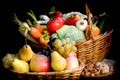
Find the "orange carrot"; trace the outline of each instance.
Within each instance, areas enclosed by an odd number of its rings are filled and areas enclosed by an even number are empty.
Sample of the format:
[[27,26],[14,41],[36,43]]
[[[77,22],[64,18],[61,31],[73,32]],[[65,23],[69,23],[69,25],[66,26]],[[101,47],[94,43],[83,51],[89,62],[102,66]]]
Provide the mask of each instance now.
[[29,32],[30,35],[36,39],[39,39],[42,34],[43,33],[41,33],[34,27],[29,27],[31,28]]
[[32,26],[35,27],[41,34],[43,31],[43,29],[41,25],[37,23],[34,25]]
[[[33,24],[35,25],[30,25],[34,27],[38,30],[38,31],[42,33],[43,31],[43,29],[41,25],[37,23],[37,19],[35,15],[31,9],[30,12],[26,13],[34,20]],[[30,22],[30,21],[29,20],[29,22]]]

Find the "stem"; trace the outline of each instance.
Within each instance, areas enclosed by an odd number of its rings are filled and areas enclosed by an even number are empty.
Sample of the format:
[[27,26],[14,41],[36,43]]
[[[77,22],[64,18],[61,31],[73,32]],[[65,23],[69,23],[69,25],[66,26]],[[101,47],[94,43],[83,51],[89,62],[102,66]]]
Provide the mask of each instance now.
[[35,15],[31,9],[30,12],[26,13],[35,21],[33,22],[37,23],[37,19]]
[[32,24],[30,20],[28,19],[26,21],[30,27],[31,25],[32,27]]
[[93,25],[95,28],[98,22],[97,20]]
[[22,23],[18,18],[14,12],[14,17],[13,15],[14,20],[13,21],[19,25],[23,24]]
[[49,45],[48,46],[49,49],[52,53],[53,51]]
[[27,46],[27,38],[25,36],[25,43]]

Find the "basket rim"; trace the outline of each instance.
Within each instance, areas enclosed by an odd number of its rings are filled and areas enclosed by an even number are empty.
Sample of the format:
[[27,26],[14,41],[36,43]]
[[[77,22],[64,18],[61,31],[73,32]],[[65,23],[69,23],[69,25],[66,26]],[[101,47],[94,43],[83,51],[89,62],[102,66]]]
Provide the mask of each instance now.
[[106,31],[102,34],[101,34],[98,36],[94,37],[94,39],[86,40],[76,41],[76,45],[79,45],[83,43],[87,43],[93,41],[95,41],[108,36],[113,33],[113,29]]
[[80,71],[82,72],[83,68],[84,70],[85,65],[84,63],[84,65],[80,65],[78,68],[74,69],[66,70],[61,71],[57,71],[43,72],[16,72],[12,70],[9,70],[12,72],[17,74],[30,75],[52,75],[61,74],[72,73]]

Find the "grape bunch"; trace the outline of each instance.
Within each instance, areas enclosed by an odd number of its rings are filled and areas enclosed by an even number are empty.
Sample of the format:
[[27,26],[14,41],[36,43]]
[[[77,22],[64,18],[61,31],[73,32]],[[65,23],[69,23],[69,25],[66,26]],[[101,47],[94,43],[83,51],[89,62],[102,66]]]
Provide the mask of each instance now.
[[41,48],[40,51],[41,54],[43,54],[49,58],[50,58],[51,54],[51,50],[50,52],[49,48]]
[[53,48],[54,46],[53,50],[57,51],[64,57],[68,55],[71,51],[76,52],[77,51],[77,47],[74,45],[77,43],[69,38],[65,38],[63,39],[56,39],[53,43],[52,41]]

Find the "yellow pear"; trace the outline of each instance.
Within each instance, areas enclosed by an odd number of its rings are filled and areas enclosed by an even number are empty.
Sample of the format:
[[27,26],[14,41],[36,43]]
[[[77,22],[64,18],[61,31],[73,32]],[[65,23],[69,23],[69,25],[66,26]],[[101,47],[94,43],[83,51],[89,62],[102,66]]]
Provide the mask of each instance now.
[[29,72],[29,64],[25,61],[21,60],[17,58],[15,58],[11,65],[13,71],[16,72]]
[[60,55],[57,51],[53,51],[51,54],[51,65],[52,69],[56,71],[60,71],[64,70],[67,64],[66,59]]
[[19,50],[18,55],[20,59],[26,61],[30,61],[34,53],[30,45],[27,44],[25,45]]

